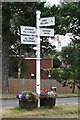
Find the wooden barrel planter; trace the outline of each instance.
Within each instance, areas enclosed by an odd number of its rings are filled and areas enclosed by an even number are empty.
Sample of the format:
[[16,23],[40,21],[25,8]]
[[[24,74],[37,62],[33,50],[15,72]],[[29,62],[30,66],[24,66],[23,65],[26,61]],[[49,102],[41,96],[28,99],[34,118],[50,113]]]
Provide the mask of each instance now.
[[51,108],[53,108],[54,107],[56,102],[56,98],[40,98],[40,106],[45,106]]
[[22,108],[27,109],[36,108],[38,104],[38,101],[26,100],[19,99],[19,107]]

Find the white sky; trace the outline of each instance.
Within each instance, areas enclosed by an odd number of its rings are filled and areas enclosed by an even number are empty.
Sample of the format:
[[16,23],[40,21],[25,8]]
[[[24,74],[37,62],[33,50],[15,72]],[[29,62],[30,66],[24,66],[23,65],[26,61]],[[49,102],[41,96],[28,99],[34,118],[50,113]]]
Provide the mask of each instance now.
[[57,35],[55,35],[55,40],[54,38],[52,39],[49,38],[49,41],[51,44],[56,46],[56,50],[61,51],[61,49],[63,46],[67,46],[70,42],[71,41],[70,36],[71,38],[71,33],[67,33],[64,37],[64,35],[58,35],[58,41],[57,39]]
[[59,1],[61,0],[46,0],[46,2],[50,4],[52,6],[53,4],[57,4],[55,5],[59,4]]

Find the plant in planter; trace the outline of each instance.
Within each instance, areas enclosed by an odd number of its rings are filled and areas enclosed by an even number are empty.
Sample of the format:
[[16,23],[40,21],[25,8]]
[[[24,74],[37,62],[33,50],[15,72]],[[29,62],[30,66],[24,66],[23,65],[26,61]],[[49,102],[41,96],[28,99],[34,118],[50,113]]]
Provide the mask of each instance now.
[[30,108],[34,108],[37,107],[38,99],[38,95],[36,93],[29,91],[21,91],[23,92],[19,92],[17,95],[18,100],[19,98],[19,107],[22,108],[28,108],[26,109]]
[[41,90],[40,95],[40,106],[47,106],[51,108],[54,106],[55,106],[56,100],[56,92],[55,92],[51,89],[43,89],[45,90]]

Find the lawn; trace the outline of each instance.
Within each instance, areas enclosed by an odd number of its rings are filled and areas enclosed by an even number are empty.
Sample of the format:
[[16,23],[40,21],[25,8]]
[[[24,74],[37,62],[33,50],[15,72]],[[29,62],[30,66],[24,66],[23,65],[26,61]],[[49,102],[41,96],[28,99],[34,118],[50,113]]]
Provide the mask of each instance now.
[[20,109],[18,106],[16,107],[3,108],[2,111],[2,118],[23,118],[28,117],[43,116],[51,116],[56,115],[71,114],[76,114],[80,113],[80,110],[78,108],[79,104],[75,103],[73,104],[67,103],[69,104],[56,104],[54,108],[53,109],[45,108],[47,107],[42,107],[30,110],[29,108],[29,110],[25,109]]

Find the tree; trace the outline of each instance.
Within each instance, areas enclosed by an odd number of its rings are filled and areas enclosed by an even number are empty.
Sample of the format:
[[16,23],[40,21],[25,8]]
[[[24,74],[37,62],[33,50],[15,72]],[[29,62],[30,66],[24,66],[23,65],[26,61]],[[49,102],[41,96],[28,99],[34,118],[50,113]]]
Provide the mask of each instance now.
[[58,8],[59,12],[57,18],[56,16],[56,20],[58,20],[56,28],[56,33],[64,35],[67,33],[72,33],[73,38],[72,41],[72,46],[70,47],[68,47],[63,50],[64,52],[64,56],[66,64],[66,67],[68,64],[71,68],[72,74],[71,73],[71,78],[75,79],[72,81],[74,81],[73,84],[73,91],[72,91],[73,93],[75,89],[75,85],[76,83],[79,88],[80,78],[80,74],[79,76],[80,70],[80,55],[79,57],[80,51],[80,31],[79,33],[80,25],[80,18],[79,14],[80,10],[80,2],[74,2],[76,3],[71,2],[71,3],[66,2],[68,3],[62,2],[64,3],[60,3],[62,4],[58,6]]
[[60,60],[56,57],[54,57],[53,60],[53,68],[59,68],[61,64]]
[[[17,58],[15,57],[9,57],[9,77],[15,78],[19,78],[18,76],[19,72],[18,74],[19,70],[18,72],[18,65],[20,64],[18,64],[20,60],[19,60],[18,56]],[[28,68],[28,65],[27,65],[25,60],[22,58],[21,59],[21,71],[20,78],[22,78],[24,77],[24,75],[26,72]]]
[[[65,60],[65,64],[64,62],[65,66],[64,71],[61,78],[64,83],[65,81],[65,85],[69,83],[68,82],[64,80],[69,80],[67,81],[73,80],[71,83],[72,89],[72,93],[74,93],[75,89],[75,85],[79,86],[79,84],[77,78],[78,72],[77,65],[78,67],[77,58],[78,60],[77,55],[77,51],[76,46],[73,45],[75,44],[72,44],[66,47],[62,48],[61,55],[62,59]],[[66,77],[63,76],[66,75]]]
[[73,22],[73,26],[71,26],[71,27],[73,31],[72,34],[73,32],[73,37],[72,41],[75,47],[76,47],[77,59],[77,78],[76,83],[77,81],[78,88],[80,88],[80,74],[79,76],[80,72],[80,55],[79,57],[80,53],[80,31],[79,33],[80,29],[80,18],[79,14],[80,10],[80,1],[79,3],[75,3],[77,4],[77,8],[75,17],[72,22]]
[[[15,45],[16,46],[19,48],[21,47],[16,45],[19,44],[18,39],[19,41],[19,36],[17,35],[18,31],[17,31],[19,26],[16,26],[20,24],[16,24],[16,22],[18,23],[16,18],[17,18],[19,14],[24,14],[23,12],[21,13],[20,5],[21,6],[22,6],[22,2],[21,5],[17,3],[9,3],[5,2],[7,3],[2,3],[2,39],[3,37],[2,44],[2,93],[7,93],[8,91],[8,73],[9,69],[8,71],[9,65],[9,49],[11,45]],[[13,17],[16,21],[15,20],[15,25],[11,23],[14,21],[12,21]],[[24,2],[23,4],[26,6],[26,5]],[[19,50],[20,52],[20,49]]]
[[56,52],[55,48],[57,47],[54,46],[50,44],[52,43],[49,43],[48,38],[45,37],[45,38],[46,39],[42,38],[41,45],[41,58],[47,57],[45,58],[52,57]]
[[[11,16],[10,9],[9,10],[10,3],[3,3],[2,8],[2,93],[8,92],[8,60],[9,46],[10,43],[9,42],[11,38],[10,25],[10,20]],[[6,12],[6,16],[5,14]]]

